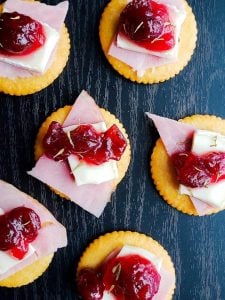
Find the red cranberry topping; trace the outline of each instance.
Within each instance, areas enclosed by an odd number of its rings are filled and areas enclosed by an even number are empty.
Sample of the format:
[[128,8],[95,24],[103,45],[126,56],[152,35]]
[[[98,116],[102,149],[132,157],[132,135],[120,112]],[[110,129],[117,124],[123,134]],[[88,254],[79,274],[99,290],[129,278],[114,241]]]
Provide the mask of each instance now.
[[161,278],[159,274],[152,263],[148,260],[138,255],[128,255],[123,257],[117,257],[113,259],[108,262],[104,269],[103,277],[103,281],[106,289],[110,291],[119,299],[131,300],[136,300],[140,299],[145,300],[151,300],[158,291]]
[[57,160],[65,160],[71,153],[77,155],[79,159],[87,162],[88,163],[99,165],[110,160],[110,159],[119,160],[125,150],[127,143],[124,137],[116,125],[111,126],[106,132],[102,133],[97,132],[92,125],[81,125],[67,134],[63,130],[62,125],[56,122],[52,122],[50,126],[46,135],[43,140],[43,145],[45,153],[48,157]]
[[79,274],[78,277],[77,286],[78,284],[78,290],[83,299],[88,300],[98,300],[102,299],[104,290],[104,288],[101,277],[101,274],[93,269],[82,269]]
[[62,127],[60,123],[56,122],[53,121],[50,125],[46,134],[43,140],[43,145],[45,152],[46,155],[50,158],[52,158],[57,161],[66,159],[71,153],[71,144],[66,133],[64,132]]
[[34,240],[38,236],[38,231],[41,227],[40,217],[31,209],[24,207],[18,207],[5,214],[0,216],[0,250],[5,251],[10,250],[13,256],[18,257],[16,258],[22,259],[28,250],[28,244]]
[[129,38],[134,41],[139,45],[149,50],[158,51],[163,51],[171,49],[175,46],[174,27],[170,22],[169,15],[168,11],[165,5],[157,3],[151,0],[134,0],[128,4],[121,14],[120,19],[120,31],[126,35]]
[[171,157],[174,166],[177,174],[177,178],[180,183],[186,186],[193,187],[191,188],[198,187],[205,187],[212,183],[214,183],[225,178],[225,153],[219,152],[212,152],[201,155],[195,155],[192,153],[187,151],[183,152],[174,153]]
[[45,36],[43,26],[39,22],[34,20],[28,16],[23,15],[16,12],[9,13],[5,12],[0,15],[0,53],[7,55],[23,55],[28,54],[34,51],[43,45],[45,41]]
[[161,278],[159,274],[152,263],[146,259],[138,255],[128,255],[123,257],[113,257],[105,262],[101,267],[101,271],[90,269],[84,269],[79,273],[78,280],[78,288],[80,293],[84,300],[97,300],[102,298],[104,290],[106,290],[114,295],[116,300],[151,300],[158,291]]

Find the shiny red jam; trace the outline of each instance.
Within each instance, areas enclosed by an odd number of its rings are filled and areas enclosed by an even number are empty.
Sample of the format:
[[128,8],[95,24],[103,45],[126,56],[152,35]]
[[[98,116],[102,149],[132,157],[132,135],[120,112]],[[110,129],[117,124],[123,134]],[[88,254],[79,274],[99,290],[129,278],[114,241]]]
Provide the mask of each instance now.
[[162,4],[159,4],[154,1],[150,0],[134,0],[128,4],[121,14],[120,19],[120,24],[119,28],[120,32],[126,35],[130,39],[138,45],[152,51],[163,51],[172,49],[175,45],[174,27],[171,23],[169,18],[169,14],[166,6]]
[[79,273],[78,279],[77,281],[77,285],[79,293],[82,297],[85,300],[101,300],[103,296],[104,288],[104,286],[101,278],[102,274],[94,269],[86,268],[87,269],[82,269]]
[[81,270],[78,277],[78,288],[80,293],[84,300],[96,300],[101,299],[101,296],[105,290],[113,294],[116,300],[151,300],[158,291],[161,278],[159,274],[152,263],[146,259],[138,255],[128,255],[123,257],[115,257],[108,260],[98,271],[90,269]]
[[5,214],[0,216],[0,251],[10,251],[11,255],[19,259],[22,259],[28,251],[28,245],[36,238],[38,234],[38,230],[41,228],[41,224],[39,216],[35,213],[32,209],[24,207],[18,207]]
[[186,186],[194,188],[195,187],[207,187],[209,184],[217,182],[220,180],[225,179],[225,153],[221,152],[210,152],[203,155],[195,155],[189,151],[185,151],[183,152],[174,153],[171,157],[174,166],[177,174],[177,178],[180,183]]
[[43,45],[45,41],[45,37],[44,30],[42,24],[25,15],[15,12],[9,13],[5,12],[0,15],[0,53],[6,55],[12,56],[13,55],[25,55],[31,53]]
[[81,125],[76,128],[68,133],[64,132],[62,125],[56,122],[52,122],[49,127],[48,131],[43,140],[43,145],[45,154],[49,157],[57,161],[61,160],[65,160],[70,154],[75,154],[79,159],[91,164],[99,165],[110,160],[110,159],[119,160],[125,150],[127,143],[123,135],[119,129],[116,125],[112,125],[106,132],[102,133],[97,132],[92,125]]

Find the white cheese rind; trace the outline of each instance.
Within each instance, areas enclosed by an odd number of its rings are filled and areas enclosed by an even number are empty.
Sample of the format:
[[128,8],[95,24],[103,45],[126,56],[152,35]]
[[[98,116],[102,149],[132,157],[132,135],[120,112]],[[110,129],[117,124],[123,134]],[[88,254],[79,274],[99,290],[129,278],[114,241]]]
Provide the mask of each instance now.
[[86,184],[98,184],[118,178],[118,171],[116,162],[112,160],[109,161],[100,165],[91,165],[84,162],[80,162],[78,158],[74,155],[70,155],[68,159],[69,164],[72,172],[75,178],[75,179],[77,186],[80,186]]
[[182,194],[188,195],[192,197],[196,198],[216,208],[222,209],[225,205],[225,180],[221,180],[221,181],[208,185],[210,186],[197,188],[192,188],[182,185],[179,186],[179,193]]
[[178,56],[179,44],[179,37],[181,29],[182,24],[184,21],[186,17],[186,13],[187,12],[178,10],[175,6],[167,5],[170,17],[171,20],[175,20],[174,24],[171,25],[175,26],[175,45],[172,49],[165,51],[153,51],[137,45],[136,43],[129,40],[127,38],[120,34],[117,35],[117,46],[124,49],[132,51],[137,52],[154,55],[155,56],[163,58],[166,58],[172,61],[173,61],[177,60]]
[[0,56],[0,61],[25,69],[29,71],[36,72],[41,74],[45,72],[49,62],[52,54],[56,46],[60,36],[58,32],[54,29],[48,25],[44,23],[41,23],[45,32],[46,40],[43,46],[42,46],[30,54],[19,56],[6,56],[2,54]]
[[157,257],[156,255],[145,249],[139,247],[127,245],[125,245],[120,251],[117,256],[117,257],[121,257],[129,255],[133,255],[135,254],[140,256],[150,261],[155,267],[158,272],[160,271],[162,264],[162,258]]
[[22,260],[18,260],[18,259],[12,256],[5,251],[0,251],[0,275],[4,274],[6,272],[10,269],[14,267],[18,264],[25,260],[29,257],[34,254],[35,250],[35,249],[30,243],[29,245],[29,249],[27,253]]
[[[118,176],[118,170],[116,161],[112,160],[109,161],[100,165],[91,165],[80,161],[76,155],[71,155],[68,157],[68,161],[72,174],[74,175],[75,181],[77,186],[88,184],[100,184],[108,181],[115,180]],[[100,123],[91,124],[97,132],[105,132],[107,129],[105,122],[98,122]],[[67,134],[71,131],[80,126],[78,125],[74,125],[63,128],[63,129]]]
[[215,151],[225,152],[225,136],[222,135],[218,133],[204,130],[196,130],[193,136],[192,148],[192,152],[195,154],[200,155],[210,152]]

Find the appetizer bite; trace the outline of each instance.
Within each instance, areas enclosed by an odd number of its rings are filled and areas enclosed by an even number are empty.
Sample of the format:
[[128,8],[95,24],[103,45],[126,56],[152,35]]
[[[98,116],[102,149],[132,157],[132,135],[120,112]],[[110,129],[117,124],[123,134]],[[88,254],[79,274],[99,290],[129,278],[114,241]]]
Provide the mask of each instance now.
[[27,173],[50,186],[54,191],[62,197],[69,199],[99,218],[105,206],[110,199],[112,193],[125,174],[129,165],[130,159],[130,146],[127,134],[123,126],[115,116],[97,106],[92,98],[83,90],[73,106],[66,106],[58,110],[48,117],[41,127],[38,133],[35,145],[35,157],[37,161],[35,167]]
[[68,1],[65,1],[55,6],[46,5],[37,1],[13,0],[8,0],[0,6],[0,92],[18,96],[31,94],[41,90],[53,82],[59,75],[65,66],[69,56],[70,42],[68,32],[63,22],[66,16],[68,8]]
[[225,120],[215,116],[203,115],[194,115],[183,119],[179,122],[152,114],[147,113],[148,117],[153,120],[161,138],[157,142],[151,157],[151,171],[153,180],[161,196],[171,205],[177,209],[187,214],[201,216],[217,212],[225,208]]
[[150,237],[136,232],[124,231],[117,231],[107,234],[95,240],[89,245],[83,254],[78,265],[77,274],[77,286],[80,294],[84,300],[107,300],[105,299],[116,300],[122,299],[127,300],[146,300],[167,300],[172,299],[175,287],[175,272],[173,264],[170,257],[165,249],[157,242]]
[[24,193],[20,191],[13,186],[1,180],[0,181],[0,191],[1,195],[0,202],[0,287],[19,287],[32,282],[44,273],[53,259],[54,253],[59,248],[65,247],[67,244],[66,228],[60,224],[47,209],[36,200]]
[[105,9],[100,22],[100,39],[103,51],[111,65],[122,75],[130,80],[145,84],[162,82],[178,74],[187,64],[191,57],[196,46],[197,34],[197,28],[195,18],[190,7],[185,0],[134,0],[130,1],[126,0],[111,0]]

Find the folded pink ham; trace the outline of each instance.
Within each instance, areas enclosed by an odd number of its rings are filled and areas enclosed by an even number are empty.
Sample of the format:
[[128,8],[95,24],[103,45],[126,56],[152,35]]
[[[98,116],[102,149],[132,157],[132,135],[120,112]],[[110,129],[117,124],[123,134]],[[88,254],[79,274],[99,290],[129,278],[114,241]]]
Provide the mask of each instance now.
[[30,196],[22,192],[13,186],[1,180],[0,181],[0,191],[1,195],[0,202],[0,208],[6,213],[11,210],[17,207],[24,206],[33,210],[39,215],[41,221],[42,227],[38,232],[38,236],[31,244],[35,249],[35,253],[23,260],[3,274],[0,275],[0,280],[4,279],[21,270],[27,266],[40,259],[52,253],[56,252],[58,248],[66,247],[67,243],[67,236],[65,227],[59,223],[49,211],[41,204]]
[[[41,3],[38,1],[33,1],[33,2],[21,0],[7,0],[4,4],[4,9],[8,12],[17,12],[28,16],[40,22],[45,23],[56,30],[56,31],[60,32],[62,26],[66,16],[68,9],[68,1],[62,2],[55,6],[52,6]],[[17,77],[29,77],[35,75],[35,73],[15,66],[9,64],[4,62],[0,62],[0,77],[5,77],[13,79]]]
[[[81,207],[97,217],[99,217],[103,211],[106,205],[110,200],[114,185],[113,181],[110,181],[99,184],[88,184],[77,187],[74,179],[71,175],[68,166],[63,162],[57,162],[42,155],[32,170],[27,173],[36,178],[64,194]],[[104,121],[99,108],[91,97],[83,90],[77,99],[63,125],[65,127],[72,125],[76,125],[88,123],[96,123]]]
[[165,300],[165,295],[167,295],[172,288],[174,285],[175,287],[175,275],[170,273],[163,268],[163,266],[162,266],[159,273],[161,277],[161,279],[159,289],[157,293],[153,298],[153,300]]
[[[184,150],[184,143],[188,136],[190,136],[196,128],[190,125],[170,119],[158,116],[150,113],[146,113],[149,118],[152,119],[157,129],[166,149],[168,155],[172,155],[175,151],[176,152]],[[207,204],[200,200],[193,197],[190,198],[198,213],[201,216],[205,215],[215,210],[213,207]]]
[[[137,71],[137,76],[142,77],[147,69],[157,67],[171,63],[177,61],[177,55],[170,57],[162,57],[152,54],[143,53],[125,49],[118,46],[117,43],[117,37],[122,38],[125,43],[126,39],[128,43],[129,40],[126,37],[116,33],[116,34],[108,51],[108,54],[116,58],[130,66],[134,71]],[[179,0],[155,0],[155,2],[163,4],[167,6],[170,14],[170,20],[172,24],[176,24],[178,19],[181,17],[176,13],[174,13],[169,7],[175,7],[175,10],[181,14],[185,15],[185,9],[183,1]]]

